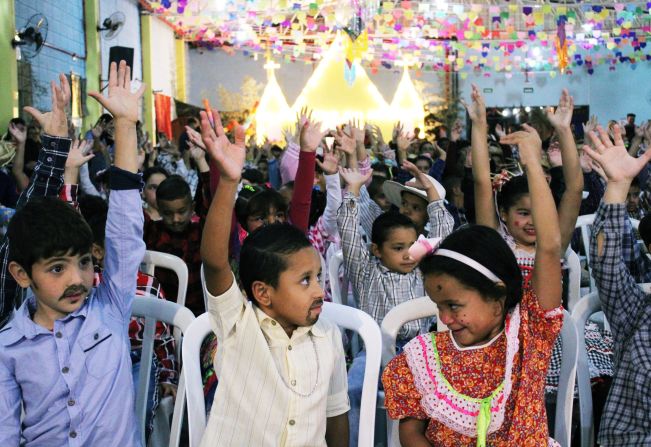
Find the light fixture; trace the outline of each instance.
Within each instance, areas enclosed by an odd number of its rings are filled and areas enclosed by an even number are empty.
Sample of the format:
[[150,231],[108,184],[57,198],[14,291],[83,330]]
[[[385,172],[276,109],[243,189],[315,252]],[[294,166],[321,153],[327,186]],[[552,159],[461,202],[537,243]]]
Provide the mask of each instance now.
[[507,117],[511,115],[509,114],[511,114],[509,109],[508,108],[504,108],[506,109],[503,109],[501,113],[503,115],[501,116]]

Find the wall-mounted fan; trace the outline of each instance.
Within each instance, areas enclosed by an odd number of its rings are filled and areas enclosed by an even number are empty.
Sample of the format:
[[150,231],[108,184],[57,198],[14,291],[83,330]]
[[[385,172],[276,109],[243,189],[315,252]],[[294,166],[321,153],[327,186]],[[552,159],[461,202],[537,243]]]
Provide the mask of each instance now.
[[17,49],[17,59],[23,58],[30,59],[36,56],[44,45],[46,41],[48,32],[48,22],[46,17],[39,13],[30,17],[24,27],[19,32],[18,29],[11,43],[13,47]]
[[98,26],[97,30],[101,32],[106,32],[103,39],[110,40],[117,36],[123,27],[125,22],[125,14],[117,10],[102,22],[102,27]]

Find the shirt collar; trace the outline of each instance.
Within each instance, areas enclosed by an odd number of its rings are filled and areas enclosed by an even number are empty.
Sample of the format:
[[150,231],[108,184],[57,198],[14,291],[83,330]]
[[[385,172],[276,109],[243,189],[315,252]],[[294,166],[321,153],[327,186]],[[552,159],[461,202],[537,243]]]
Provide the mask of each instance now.
[[[326,335],[326,329],[324,324],[320,318],[314,325],[308,326],[300,326],[293,332],[292,338],[304,335],[310,332],[313,336],[322,337]],[[265,313],[260,307],[255,304],[252,304],[256,317],[261,328],[276,326],[286,335],[286,333],[277,321]]]

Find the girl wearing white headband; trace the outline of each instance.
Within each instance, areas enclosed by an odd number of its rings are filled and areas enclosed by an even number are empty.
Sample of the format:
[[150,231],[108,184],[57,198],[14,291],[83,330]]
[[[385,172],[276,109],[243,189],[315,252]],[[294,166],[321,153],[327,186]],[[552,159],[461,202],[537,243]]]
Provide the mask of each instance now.
[[[540,138],[532,128],[509,136],[510,141],[520,147],[521,158],[528,176],[534,223],[543,223],[537,226],[536,257],[530,282],[524,284],[514,253],[496,230],[482,226],[473,226],[453,232],[438,247],[435,240],[421,240],[418,245],[431,253],[420,262],[426,293],[437,304],[440,320],[450,331],[418,336],[409,342],[401,353],[390,362],[383,373],[386,406],[390,417],[401,420],[399,431],[401,444],[405,446],[490,446],[557,445],[549,436],[543,394],[546,373],[553,345],[562,325],[560,250],[560,234],[555,205],[541,166]],[[420,250],[414,246],[414,256]]]

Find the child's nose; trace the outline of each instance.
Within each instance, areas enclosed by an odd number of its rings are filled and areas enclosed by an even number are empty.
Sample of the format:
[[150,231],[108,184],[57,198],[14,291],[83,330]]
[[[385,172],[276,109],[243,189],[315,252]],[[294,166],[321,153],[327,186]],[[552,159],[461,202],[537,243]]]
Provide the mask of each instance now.
[[445,325],[448,326],[454,322],[454,319],[450,313],[446,311],[441,311],[439,308],[439,313],[438,317],[441,322]]

